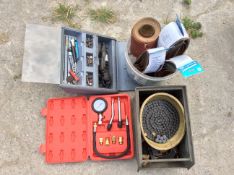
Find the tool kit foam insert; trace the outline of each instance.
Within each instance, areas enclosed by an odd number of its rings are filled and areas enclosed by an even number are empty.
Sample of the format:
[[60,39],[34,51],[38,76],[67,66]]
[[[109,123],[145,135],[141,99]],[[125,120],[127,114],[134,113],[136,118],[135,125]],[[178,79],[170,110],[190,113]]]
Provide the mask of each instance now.
[[[115,94],[111,95],[93,96],[88,98],[83,96],[82,97],[60,98],[54,98],[48,99],[46,107],[42,109],[41,113],[46,119],[46,127],[45,144],[41,144],[40,148],[40,152],[45,155],[45,159],[47,163],[81,162],[85,161],[90,158],[92,160],[102,160],[125,159],[131,159],[134,155],[133,134],[131,112],[130,97],[126,94]],[[107,127],[110,122],[112,114],[112,105],[113,103],[114,116],[111,129],[107,131]],[[118,127],[119,118],[118,118],[120,110],[122,127]],[[104,110],[99,113],[98,110],[103,107]]]

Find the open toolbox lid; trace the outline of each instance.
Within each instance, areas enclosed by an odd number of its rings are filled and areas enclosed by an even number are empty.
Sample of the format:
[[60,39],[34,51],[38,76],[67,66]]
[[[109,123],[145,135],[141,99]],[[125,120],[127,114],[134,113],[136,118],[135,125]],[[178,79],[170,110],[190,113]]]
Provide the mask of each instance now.
[[[63,27],[50,27],[42,25],[32,24],[26,24],[25,40],[24,55],[23,60],[22,77],[22,81],[27,82],[47,83],[56,84],[61,84],[62,74],[62,50],[63,45],[62,41],[63,33]],[[133,90],[139,86],[135,81],[128,76],[126,65],[125,56],[125,50],[127,46],[127,41],[119,42],[115,40],[115,49],[116,71],[114,80],[116,81],[116,87],[112,90],[119,91],[126,91]],[[85,86],[77,85],[77,87],[86,88],[89,92],[90,87]],[[106,88],[99,88],[102,89],[108,89]],[[109,38],[114,40],[113,38],[109,37]],[[90,33],[96,35],[98,34]],[[73,29],[70,30],[74,31]],[[97,35],[102,36],[103,35]]]
[[61,28],[51,27],[39,25],[31,24],[26,24],[25,41],[25,45],[23,62],[22,77],[22,81],[27,82],[34,82],[45,83],[60,84],[61,58]]
[[121,101],[121,108],[122,118],[124,122],[128,115],[130,138],[130,149],[129,153],[122,157],[116,159],[129,159],[133,158],[134,154],[133,134],[132,125],[130,98],[127,94],[111,94],[113,95],[92,96],[88,99],[84,96],[80,97],[58,98],[52,98],[48,100],[45,108],[41,110],[41,115],[46,118],[46,123],[45,144],[41,144],[39,150],[43,154],[45,154],[46,163],[84,162],[89,158],[92,160],[108,160],[103,158],[96,156],[93,150],[93,124],[97,122],[98,115],[92,109],[92,103],[97,98],[104,98],[107,102],[107,109],[103,114],[106,118],[103,119],[103,124],[97,127],[97,138],[104,138],[109,137],[110,139],[112,135],[119,136],[123,136],[123,145],[113,144],[110,146],[100,146],[98,140],[96,140],[97,149],[102,151],[102,153],[107,154],[111,151],[115,150],[117,152],[122,153],[127,147],[126,123],[123,122],[123,128],[119,129],[117,126],[117,104],[115,104],[115,119],[111,131],[107,131],[106,128],[111,112],[111,100],[120,97]]

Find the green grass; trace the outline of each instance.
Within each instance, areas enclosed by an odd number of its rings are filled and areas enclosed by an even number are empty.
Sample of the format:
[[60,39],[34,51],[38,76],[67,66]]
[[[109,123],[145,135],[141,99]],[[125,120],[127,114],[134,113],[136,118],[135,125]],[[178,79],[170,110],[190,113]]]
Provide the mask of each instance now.
[[97,10],[91,9],[89,11],[89,15],[91,19],[91,20],[103,23],[107,23],[108,24],[116,22],[116,15],[113,11],[112,9],[104,7],[103,7],[96,9]]
[[183,3],[187,5],[191,5],[192,1],[193,0],[183,0]]
[[194,38],[194,39],[198,37],[202,37],[203,35],[204,34],[200,31],[202,27],[202,26],[200,22],[196,22],[188,17],[184,17],[182,20],[183,24],[190,36],[190,37]]
[[53,14],[53,19],[56,21],[68,22],[72,20],[75,17],[75,13],[77,9],[77,7],[74,7],[70,5],[66,4],[59,3],[57,7],[54,9]]
[[59,3],[57,7],[53,10],[52,19],[54,21],[59,21],[65,23],[71,27],[76,28],[81,28],[81,26],[79,24],[74,22],[73,20],[76,15],[76,12],[78,8],[77,4],[76,6],[70,5],[63,3]]

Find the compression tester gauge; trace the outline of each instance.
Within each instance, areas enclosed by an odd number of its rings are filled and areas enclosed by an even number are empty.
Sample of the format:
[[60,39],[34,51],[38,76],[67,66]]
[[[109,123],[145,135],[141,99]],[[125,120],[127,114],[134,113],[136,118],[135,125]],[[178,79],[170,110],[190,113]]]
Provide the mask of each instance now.
[[102,120],[104,117],[103,118],[103,113],[107,108],[107,101],[103,98],[97,98],[93,101],[92,106],[93,111],[97,113],[98,115],[98,125],[101,125],[102,124]]

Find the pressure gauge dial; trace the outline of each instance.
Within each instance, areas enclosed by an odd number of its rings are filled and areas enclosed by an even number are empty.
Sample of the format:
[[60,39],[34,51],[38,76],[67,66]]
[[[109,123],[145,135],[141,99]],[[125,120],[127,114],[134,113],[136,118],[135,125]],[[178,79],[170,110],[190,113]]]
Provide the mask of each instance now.
[[92,106],[93,110],[97,113],[102,113],[106,110],[107,106],[107,103],[105,99],[101,98],[96,98],[93,102]]
[[103,115],[102,114],[107,108],[107,101],[103,98],[97,98],[93,101],[92,106],[93,111],[97,113],[98,115],[98,123],[99,125],[102,124]]

